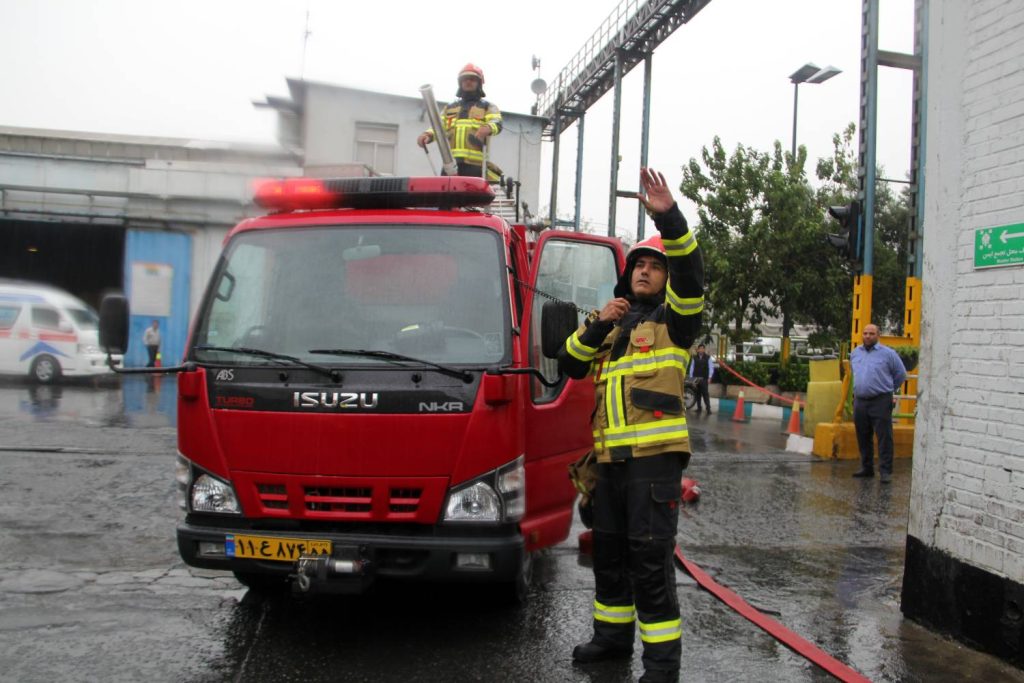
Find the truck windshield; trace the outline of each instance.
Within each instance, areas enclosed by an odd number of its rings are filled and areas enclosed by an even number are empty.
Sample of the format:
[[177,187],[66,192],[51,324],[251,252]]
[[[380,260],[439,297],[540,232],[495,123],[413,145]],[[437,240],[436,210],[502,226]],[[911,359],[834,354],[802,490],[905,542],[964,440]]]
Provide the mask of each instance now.
[[267,364],[271,359],[197,347],[256,348],[325,365],[381,364],[388,361],[372,354],[329,357],[311,351],[327,349],[358,349],[400,353],[440,364],[491,364],[505,362],[510,343],[510,320],[504,250],[496,232],[473,228],[394,225],[344,226],[251,231],[239,234],[228,245],[215,273],[212,289],[198,321],[193,353],[196,360],[237,364]]

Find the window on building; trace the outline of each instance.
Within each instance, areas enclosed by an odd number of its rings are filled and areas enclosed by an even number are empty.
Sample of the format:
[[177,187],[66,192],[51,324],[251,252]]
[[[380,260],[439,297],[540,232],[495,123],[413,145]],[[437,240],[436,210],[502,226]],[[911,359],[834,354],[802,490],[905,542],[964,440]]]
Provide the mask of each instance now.
[[395,151],[398,135],[398,127],[394,125],[366,123],[356,123],[355,160],[370,167],[380,174],[393,174],[395,170]]

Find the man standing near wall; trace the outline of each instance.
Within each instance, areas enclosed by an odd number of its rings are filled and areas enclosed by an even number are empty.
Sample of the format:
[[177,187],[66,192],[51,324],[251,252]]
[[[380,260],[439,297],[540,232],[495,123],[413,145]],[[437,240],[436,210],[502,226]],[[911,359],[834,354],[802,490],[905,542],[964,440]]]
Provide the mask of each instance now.
[[888,484],[891,480],[894,451],[892,420],[894,391],[906,380],[907,374],[901,359],[895,351],[879,342],[879,330],[875,324],[867,324],[862,331],[863,345],[851,351],[851,364],[854,386],[854,421],[862,467],[852,475],[856,478],[870,478],[874,476],[874,437],[877,436],[879,460],[880,481]]
[[154,319],[144,333],[143,342],[148,354],[148,361],[146,367],[155,367],[158,356],[161,340],[161,336],[159,330],[159,321]]

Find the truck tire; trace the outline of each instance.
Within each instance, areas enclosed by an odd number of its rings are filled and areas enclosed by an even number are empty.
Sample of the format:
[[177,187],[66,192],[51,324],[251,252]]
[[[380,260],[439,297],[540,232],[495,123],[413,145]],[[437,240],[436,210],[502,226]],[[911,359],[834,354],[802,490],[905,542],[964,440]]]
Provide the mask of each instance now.
[[46,354],[41,354],[34,359],[31,365],[30,372],[30,376],[37,384],[51,384],[57,381],[61,375],[61,367],[57,359],[50,355]]
[[288,583],[284,575],[258,573],[234,571],[233,574],[237,580],[251,591],[256,593],[268,595],[279,594],[285,592],[288,587]]
[[532,582],[534,565],[536,557],[536,552],[524,552],[523,558],[518,575],[512,582],[502,584],[501,588],[503,601],[510,606],[516,607],[525,605],[528,601],[529,589]]

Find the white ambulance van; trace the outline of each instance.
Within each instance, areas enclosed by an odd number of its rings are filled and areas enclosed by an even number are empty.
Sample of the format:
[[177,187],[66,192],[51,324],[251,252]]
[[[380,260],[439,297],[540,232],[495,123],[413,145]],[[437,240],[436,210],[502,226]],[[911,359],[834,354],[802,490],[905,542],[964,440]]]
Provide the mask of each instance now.
[[[0,279],[0,374],[28,375],[34,381],[45,384],[54,382],[63,377],[79,377],[101,375],[111,372],[107,366],[106,356],[98,346],[98,316],[90,306],[62,290],[48,285],[22,281]],[[121,363],[121,356],[114,356],[115,362]]]

